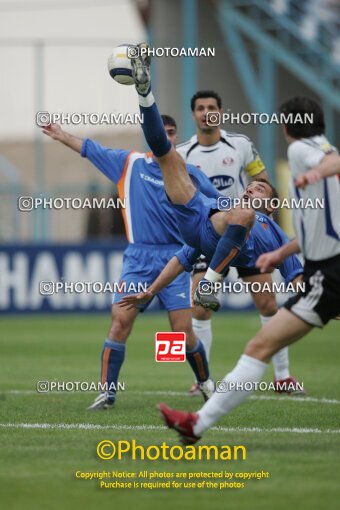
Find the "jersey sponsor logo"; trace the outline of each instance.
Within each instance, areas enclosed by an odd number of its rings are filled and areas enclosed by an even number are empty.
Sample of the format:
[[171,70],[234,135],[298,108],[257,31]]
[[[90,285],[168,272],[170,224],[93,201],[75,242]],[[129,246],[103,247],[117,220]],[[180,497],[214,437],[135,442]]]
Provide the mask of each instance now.
[[229,188],[234,185],[235,180],[232,176],[224,175],[215,175],[217,176],[210,177],[210,180],[217,190],[221,191],[225,189]]
[[231,157],[227,157],[223,159],[222,162],[223,165],[227,165],[228,166],[233,164],[234,163],[234,159]]
[[186,362],[186,336],[185,332],[157,332],[155,336],[155,358],[156,362]]
[[156,179],[143,173],[140,173],[140,177],[144,180],[160,186],[164,186],[164,182],[161,180]]

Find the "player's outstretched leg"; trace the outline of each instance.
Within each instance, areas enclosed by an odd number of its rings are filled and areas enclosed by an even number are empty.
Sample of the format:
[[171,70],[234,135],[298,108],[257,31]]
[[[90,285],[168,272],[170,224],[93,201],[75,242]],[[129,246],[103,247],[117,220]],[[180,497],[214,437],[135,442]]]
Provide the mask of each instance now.
[[142,129],[146,140],[153,153],[156,157],[161,169],[166,192],[172,203],[180,205],[186,204],[195,194],[196,188],[187,172],[185,162],[172,146],[168,138],[153,95],[151,89],[150,66],[150,58],[147,53],[149,48],[146,43],[142,43],[136,46],[139,50],[139,55],[131,60],[133,75],[139,100],[140,110],[143,117]]
[[261,381],[271,357],[279,350],[306,335],[313,328],[283,307],[257,334],[248,344],[244,353],[235,367],[224,379],[223,391],[216,391],[204,406],[196,413],[187,413],[171,409],[162,403],[158,406],[168,427],[173,428],[178,432],[184,444],[192,444],[199,440],[203,433],[207,430],[223,416],[227,414],[242,403],[252,392],[248,388],[250,382],[254,390],[256,384]]
[[[263,326],[276,314],[278,310],[275,293],[266,289],[266,291],[264,286],[271,287],[273,283],[272,276],[268,273],[262,274],[245,274],[241,275],[242,279],[252,288],[252,284],[256,282],[261,285],[263,292],[251,292],[254,303],[260,315],[261,326]],[[288,347],[285,347],[276,353],[271,359],[274,371],[274,392],[281,393],[292,396],[306,395],[302,384],[298,382],[295,378],[291,376],[289,368],[289,358]]]
[[[302,384],[294,377],[290,375],[289,366],[289,355],[288,346],[275,353],[271,359],[274,371],[274,391],[278,393],[282,393],[287,394],[291,396],[301,396],[306,395],[306,391],[304,389]],[[261,323],[263,327],[270,319],[271,321],[272,316],[264,316],[260,315]]]
[[[162,172],[165,190],[172,203],[178,205],[186,205],[194,196],[196,192],[196,187],[193,183],[187,171],[185,162],[172,146],[167,137],[165,129],[151,90],[150,61],[148,54],[148,46],[145,42],[138,45],[138,57],[131,59],[134,80],[139,99],[140,109],[143,119],[142,127],[146,140],[157,159]],[[251,226],[255,213],[250,209],[235,208],[235,211],[223,211],[222,216],[228,218],[221,233],[221,238],[219,242],[210,267],[206,275],[208,282],[214,282],[218,281],[223,271],[227,269],[237,255],[246,238],[247,230]],[[235,217],[235,221],[230,221],[230,217]],[[202,296],[202,302],[207,298]],[[248,219],[253,214],[252,220]],[[207,299],[211,301],[214,297]]]

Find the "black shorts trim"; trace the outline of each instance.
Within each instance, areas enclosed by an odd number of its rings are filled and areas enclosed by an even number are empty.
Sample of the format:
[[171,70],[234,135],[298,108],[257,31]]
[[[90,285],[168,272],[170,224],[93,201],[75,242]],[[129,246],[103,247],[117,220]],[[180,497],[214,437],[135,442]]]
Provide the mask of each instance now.
[[306,260],[303,275],[304,290],[289,299],[283,306],[302,320],[311,326],[322,327],[337,316],[340,312],[340,255],[320,261],[314,261]]
[[253,267],[245,268],[245,267],[243,268],[236,268],[238,273],[238,276],[241,278],[249,276],[253,276],[262,274],[259,268]]

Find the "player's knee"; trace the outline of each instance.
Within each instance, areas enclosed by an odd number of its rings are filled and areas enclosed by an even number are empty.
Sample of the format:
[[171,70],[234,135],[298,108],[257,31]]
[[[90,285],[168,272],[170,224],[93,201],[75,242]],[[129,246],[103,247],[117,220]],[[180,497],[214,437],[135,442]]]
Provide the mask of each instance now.
[[197,320],[208,320],[210,319],[212,315],[212,311],[208,309],[206,309],[201,306],[194,306],[193,311],[193,318],[195,318]]
[[174,321],[173,320],[172,327],[173,331],[177,331],[184,332],[186,336],[186,343],[187,347],[192,348],[193,348],[196,343],[195,335],[192,326],[191,315],[190,318],[180,319],[180,318]]
[[123,316],[117,316],[113,318],[109,334],[110,338],[113,339],[122,340],[126,340],[131,330],[131,323],[128,319]]
[[238,211],[239,223],[245,226],[250,227],[254,224],[255,218],[255,211],[251,208],[245,207],[247,208],[240,208]]
[[224,224],[225,228],[226,227],[231,224],[245,226],[248,230],[252,227],[255,221],[255,211],[250,208],[242,208],[239,206],[229,211],[224,211],[224,215],[220,219]]
[[272,317],[277,311],[277,306],[276,301],[274,296],[270,296],[272,297],[268,297],[268,299],[264,299],[257,303],[257,307],[260,314],[265,317]]
[[192,326],[191,316],[190,319],[182,320],[177,320],[173,322],[172,327],[173,331],[178,331],[185,332],[187,337],[194,335],[192,327]]

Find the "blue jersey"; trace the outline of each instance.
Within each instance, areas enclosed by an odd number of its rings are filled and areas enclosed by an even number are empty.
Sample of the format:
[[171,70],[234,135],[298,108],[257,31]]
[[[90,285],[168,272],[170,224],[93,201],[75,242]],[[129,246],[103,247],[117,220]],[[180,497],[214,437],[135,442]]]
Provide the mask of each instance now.
[[[152,157],[152,153],[140,153],[132,151],[109,149],[89,139],[85,139],[82,146],[81,155],[89,160],[104,174],[112,181],[116,183],[120,199],[125,202],[126,207],[122,209],[127,237],[130,243],[149,245],[183,245],[184,242],[179,231],[173,209],[166,196],[160,168]],[[192,165],[187,165],[188,172],[205,196],[212,197],[218,196],[216,190],[204,173]]]
[[[231,265],[235,267],[255,267],[256,261],[261,254],[275,250],[290,241],[282,230],[272,219],[265,215],[257,212],[256,215],[256,220],[250,232],[248,239]],[[286,283],[290,282],[299,274],[303,273],[303,268],[298,258],[294,254],[285,259],[278,268]],[[191,271],[194,264],[201,252],[200,248],[186,245],[175,254],[186,271]],[[215,237],[211,236],[210,239],[214,245],[212,251],[216,249],[217,242],[215,242]]]
[[[258,257],[262,254],[278,249],[283,245],[289,242],[289,239],[276,222],[266,215],[258,212],[256,212],[256,220],[252,229],[251,230],[247,243],[252,244],[253,256],[252,265],[254,266]],[[292,281],[298,274],[302,274],[303,268],[296,254],[286,258],[278,268],[286,283]]]

